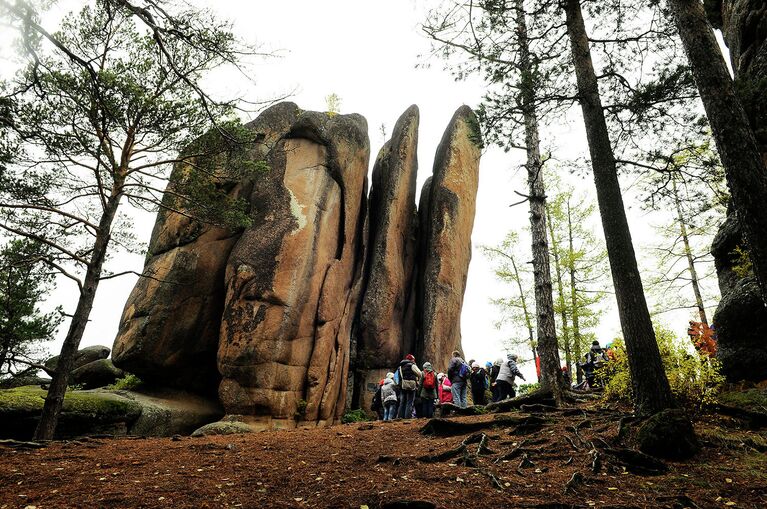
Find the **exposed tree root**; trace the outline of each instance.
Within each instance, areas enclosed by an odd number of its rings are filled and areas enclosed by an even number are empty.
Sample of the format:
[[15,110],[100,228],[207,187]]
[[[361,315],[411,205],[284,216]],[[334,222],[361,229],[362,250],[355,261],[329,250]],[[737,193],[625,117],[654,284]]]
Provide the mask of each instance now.
[[469,416],[482,415],[486,413],[485,407],[480,405],[474,405],[464,408],[448,403],[444,403],[439,406],[439,417],[447,417],[452,415]]
[[418,457],[417,460],[427,463],[433,463],[445,461],[452,459],[461,455],[466,451],[466,445],[462,444],[457,447],[441,453],[430,455],[426,455]]
[[512,410],[518,409],[523,405],[540,404],[550,406],[554,406],[555,404],[553,397],[552,392],[548,390],[539,390],[529,394],[515,398],[492,403],[488,404],[485,408],[487,411],[494,412],[506,412]]
[[512,427],[525,426],[530,427],[537,426],[541,426],[546,422],[542,418],[534,416],[512,416],[498,416],[493,420],[481,422],[462,422],[439,418],[430,419],[420,430],[422,434],[441,436],[449,436],[464,435],[487,429],[502,427]]

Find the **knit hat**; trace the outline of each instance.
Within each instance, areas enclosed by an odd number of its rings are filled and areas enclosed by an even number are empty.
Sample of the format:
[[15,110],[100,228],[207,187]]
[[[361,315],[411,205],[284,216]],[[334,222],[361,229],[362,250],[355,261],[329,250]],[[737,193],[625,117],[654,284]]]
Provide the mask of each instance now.
[[503,360],[502,358],[498,358],[495,362],[494,365],[497,366],[501,366],[502,363],[503,365]]
[[485,363],[485,367],[487,368],[491,368],[493,364],[492,362],[488,361]]
[[442,380],[446,375],[445,374],[440,372],[440,373],[437,374],[437,378],[438,380]]
[[478,363],[477,362],[473,362],[471,365],[471,369],[478,368],[480,367]]
[[393,379],[394,377],[394,373],[390,372],[389,371],[386,375],[386,378],[389,379]]
[[516,361],[518,358],[518,356],[516,354],[510,353],[508,354],[507,355],[507,359],[512,361]]
[[415,361],[415,357],[411,354],[407,354],[405,357],[405,359],[410,361],[413,362]]
[[425,362],[423,365],[423,369],[429,371],[433,371],[432,364],[429,362]]

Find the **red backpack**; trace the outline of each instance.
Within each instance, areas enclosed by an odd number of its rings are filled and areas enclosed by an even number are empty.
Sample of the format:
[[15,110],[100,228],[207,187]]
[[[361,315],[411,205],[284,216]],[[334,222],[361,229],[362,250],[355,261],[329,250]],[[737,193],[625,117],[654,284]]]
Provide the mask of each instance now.
[[436,386],[436,379],[435,375],[433,371],[426,371],[424,374],[423,388],[428,389],[434,389]]

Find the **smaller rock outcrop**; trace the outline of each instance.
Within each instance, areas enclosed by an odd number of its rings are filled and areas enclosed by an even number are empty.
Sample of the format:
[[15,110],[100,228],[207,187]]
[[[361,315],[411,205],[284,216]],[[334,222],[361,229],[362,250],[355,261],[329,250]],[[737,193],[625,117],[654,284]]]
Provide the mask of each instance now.
[[[110,354],[110,348],[102,345],[94,345],[78,350],[75,356],[72,369],[75,370],[89,363],[103,359],[107,359]],[[46,360],[44,364],[46,368],[50,373],[54,372],[58,364],[59,356],[57,355]]]
[[112,384],[117,380],[125,376],[125,371],[115,367],[110,359],[101,359],[86,364],[72,371],[70,378],[70,383],[75,385],[82,386],[83,389],[93,389],[103,387]]

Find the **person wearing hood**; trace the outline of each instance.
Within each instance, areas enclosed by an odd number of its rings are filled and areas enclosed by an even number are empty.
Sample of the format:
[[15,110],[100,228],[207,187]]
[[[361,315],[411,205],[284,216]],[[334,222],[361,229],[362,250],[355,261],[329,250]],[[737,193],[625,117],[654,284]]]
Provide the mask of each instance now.
[[453,404],[462,408],[466,408],[467,404],[466,398],[467,394],[467,381],[470,373],[470,369],[461,356],[460,352],[456,350],[452,352],[452,358],[448,366],[447,375],[452,385],[453,399]]
[[514,398],[516,395],[514,388],[515,377],[520,377],[523,381],[525,379],[518,367],[516,363],[518,357],[514,354],[507,354],[507,360],[500,367],[499,373],[496,382],[499,388],[499,401],[509,398]]
[[485,392],[488,386],[488,380],[486,371],[482,368],[481,368],[477,362],[473,362],[471,365],[470,383],[471,387],[472,399],[474,405],[486,405],[486,399]]
[[596,379],[596,370],[601,367],[604,363],[610,361],[604,350],[601,347],[599,342],[595,340],[592,344],[590,351],[585,354],[585,361],[581,365],[587,382],[589,387],[595,387],[598,383]]
[[408,354],[399,364],[398,369],[400,384],[400,396],[398,418],[412,419],[414,403],[419,381],[422,376],[422,374],[415,363],[415,359],[412,354]]
[[423,376],[421,379],[420,387],[421,411],[421,417],[430,418],[434,416],[434,405],[435,401],[438,397],[438,386],[437,375],[434,371],[431,363],[425,362],[423,366]]
[[497,380],[503,360],[502,358],[498,358],[492,365],[489,371],[489,378],[492,396],[492,401],[496,402],[500,400],[500,392]]
[[440,373],[437,375],[438,387],[439,404],[453,403],[452,390],[452,384],[447,376],[443,373]]
[[387,375],[381,388],[381,398],[383,402],[384,410],[384,421],[390,421],[394,419],[397,413],[397,408],[398,404],[397,395],[394,386],[394,374],[390,371]]

